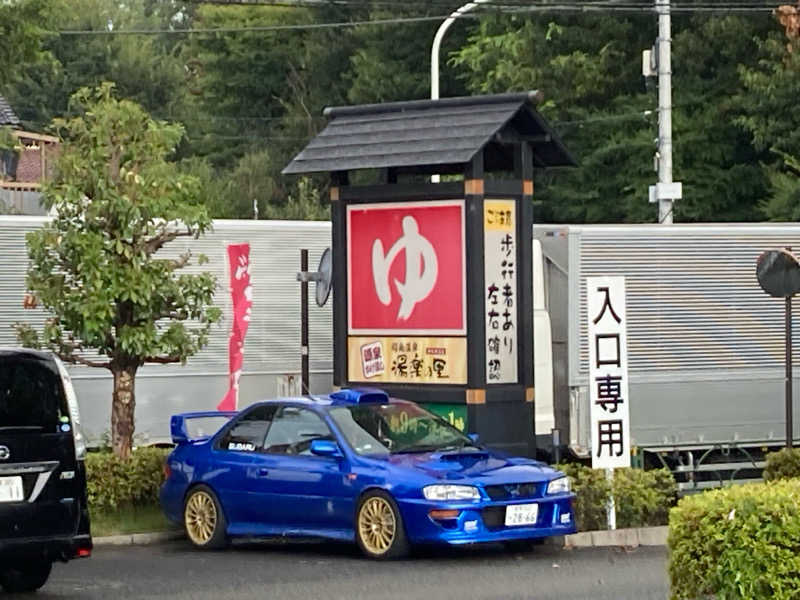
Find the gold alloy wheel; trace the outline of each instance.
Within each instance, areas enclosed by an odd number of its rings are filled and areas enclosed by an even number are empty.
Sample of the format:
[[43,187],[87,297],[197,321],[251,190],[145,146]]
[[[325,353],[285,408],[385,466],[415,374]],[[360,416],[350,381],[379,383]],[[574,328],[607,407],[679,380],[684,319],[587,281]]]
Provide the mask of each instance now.
[[187,532],[192,542],[198,545],[204,545],[209,542],[213,535],[217,524],[217,511],[215,503],[212,497],[206,491],[196,491],[189,499],[186,506],[184,518]]
[[386,553],[390,548],[394,540],[397,526],[394,512],[389,502],[381,496],[374,496],[367,499],[361,507],[358,517],[358,526],[361,539],[367,550],[372,554],[379,555]]

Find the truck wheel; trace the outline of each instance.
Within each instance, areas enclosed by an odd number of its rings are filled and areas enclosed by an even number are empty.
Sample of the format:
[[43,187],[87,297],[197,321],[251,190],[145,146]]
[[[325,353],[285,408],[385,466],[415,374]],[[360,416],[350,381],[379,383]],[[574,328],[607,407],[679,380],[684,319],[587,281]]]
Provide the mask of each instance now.
[[225,517],[221,506],[214,492],[208,486],[200,485],[190,490],[186,498],[184,506],[184,527],[189,538],[195,547],[206,550],[219,549],[224,548],[228,542],[226,532],[227,526]]
[[33,561],[31,562],[12,566],[12,567],[0,572],[0,584],[5,591],[9,593],[15,593],[32,592],[42,587],[46,582],[51,572],[52,564],[50,561]]

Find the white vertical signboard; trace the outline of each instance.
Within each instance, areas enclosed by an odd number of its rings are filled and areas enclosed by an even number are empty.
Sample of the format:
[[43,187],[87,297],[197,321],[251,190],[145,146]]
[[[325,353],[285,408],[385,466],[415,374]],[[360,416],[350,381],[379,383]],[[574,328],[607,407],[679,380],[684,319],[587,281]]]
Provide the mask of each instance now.
[[487,384],[514,383],[518,382],[517,335],[517,281],[516,204],[514,200],[484,200],[484,242],[485,290],[486,374]]
[[620,276],[610,277],[587,277],[587,296],[589,348],[589,394],[591,409],[592,455],[592,467],[606,469],[630,467],[631,458],[629,413],[625,278]]

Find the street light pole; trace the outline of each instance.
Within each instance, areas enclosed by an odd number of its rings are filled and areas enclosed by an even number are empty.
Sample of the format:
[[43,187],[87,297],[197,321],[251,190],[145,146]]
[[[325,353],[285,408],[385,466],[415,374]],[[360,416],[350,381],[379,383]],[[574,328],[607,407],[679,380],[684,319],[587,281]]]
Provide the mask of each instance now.
[[441,43],[447,31],[458,18],[471,11],[483,4],[490,2],[492,0],[475,0],[462,6],[452,13],[440,26],[435,35],[431,52],[431,99],[439,99],[439,55]]
[[[439,100],[439,57],[441,44],[445,34],[454,22],[463,15],[473,10],[483,4],[486,4],[492,0],[475,0],[462,6],[455,11],[446,19],[442,22],[435,35],[432,46],[431,53],[431,99],[435,100]],[[431,175],[431,183],[439,183],[440,179],[440,175]]]

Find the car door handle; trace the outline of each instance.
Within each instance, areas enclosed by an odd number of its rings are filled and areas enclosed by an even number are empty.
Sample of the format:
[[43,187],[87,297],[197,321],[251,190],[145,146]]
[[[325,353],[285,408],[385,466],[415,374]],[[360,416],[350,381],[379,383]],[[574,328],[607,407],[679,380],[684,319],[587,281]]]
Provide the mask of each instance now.
[[264,477],[268,476],[269,472],[268,469],[264,468],[259,468],[258,471],[258,476],[260,477]]

